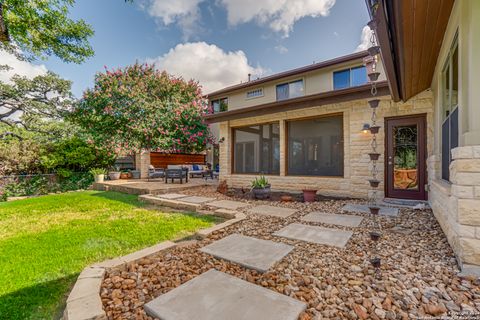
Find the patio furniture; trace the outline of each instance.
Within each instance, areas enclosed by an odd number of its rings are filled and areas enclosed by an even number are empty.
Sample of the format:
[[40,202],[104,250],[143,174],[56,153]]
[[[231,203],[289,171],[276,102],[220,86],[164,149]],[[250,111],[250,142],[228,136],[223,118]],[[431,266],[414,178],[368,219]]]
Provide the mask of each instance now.
[[171,181],[173,184],[175,179],[179,179],[181,184],[183,183],[183,179],[187,180],[186,181],[187,184],[188,182],[188,168],[182,168],[178,169],[166,169],[165,172],[165,183],[168,183],[168,180],[171,179]]
[[148,181],[150,181],[150,179],[164,178],[165,174],[165,170],[162,168],[154,168],[151,164],[148,171]]
[[191,178],[195,177],[196,176],[204,177],[205,171],[204,166],[202,165],[193,164],[195,165],[191,165],[191,167],[189,170],[189,174]]

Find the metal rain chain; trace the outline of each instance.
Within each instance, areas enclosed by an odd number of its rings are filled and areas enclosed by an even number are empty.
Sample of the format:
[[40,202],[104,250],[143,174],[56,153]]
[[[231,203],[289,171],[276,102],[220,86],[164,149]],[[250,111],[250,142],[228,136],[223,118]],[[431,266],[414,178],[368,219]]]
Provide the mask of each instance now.
[[366,60],[368,76],[371,84],[371,92],[373,99],[369,100],[368,102],[372,110],[371,123],[369,130],[372,136],[371,141],[371,146],[372,150],[369,154],[371,165],[371,171],[372,177],[368,180],[371,188],[368,198],[370,214],[371,212],[374,227],[370,234],[370,239],[374,242],[373,255],[370,260],[370,261],[378,274],[381,263],[381,259],[378,256],[377,244],[382,235],[380,225],[377,218],[380,208],[378,205],[378,189],[380,182],[378,178],[379,172],[377,162],[381,154],[377,150],[378,145],[377,138],[380,128],[377,124],[377,109],[379,105],[379,99],[375,98],[377,94],[377,82],[380,74],[376,69],[377,59],[380,52],[380,48],[376,43],[375,26],[375,22],[371,21],[369,24],[372,34],[370,39],[371,45],[368,51],[370,56]]

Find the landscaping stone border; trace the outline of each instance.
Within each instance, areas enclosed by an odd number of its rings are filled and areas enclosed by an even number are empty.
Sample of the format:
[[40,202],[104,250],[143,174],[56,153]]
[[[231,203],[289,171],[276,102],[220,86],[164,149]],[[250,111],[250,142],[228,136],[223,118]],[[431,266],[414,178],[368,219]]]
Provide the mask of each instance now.
[[[63,316],[63,320],[103,320],[107,319],[100,296],[101,285],[107,269],[114,268],[140,259],[177,246],[180,244],[169,241],[165,241],[150,247],[145,248],[124,256],[103,261],[87,267],[81,272],[67,300],[66,307]],[[246,217],[243,213],[228,211],[229,216],[234,218],[206,229],[199,230],[195,235],[200,238],[204,238],[214,232],[232,225],[245,219]],[[212,212],[208,214],[219,216],[225,218],[227,215],[225,212]],[[151,198],[160,199],[155,197]]]

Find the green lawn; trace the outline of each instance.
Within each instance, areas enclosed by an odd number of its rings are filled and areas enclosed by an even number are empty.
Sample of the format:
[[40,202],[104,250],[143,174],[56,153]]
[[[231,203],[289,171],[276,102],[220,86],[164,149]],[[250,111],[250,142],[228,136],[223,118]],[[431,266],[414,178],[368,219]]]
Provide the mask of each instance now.
[[39,197],[4,203],[0,203],[0,319],[48,319],[57,318],[62,310],[67,295],[80,271],[87,265],[110,258],[126,254],[168,239],[173,239],[188,235],[198,229],[208,227],[214,223],[213,218],[177,213],[165,213],[147,207],[137,200],[137,196],[128,195],[112,192],[85,191]]

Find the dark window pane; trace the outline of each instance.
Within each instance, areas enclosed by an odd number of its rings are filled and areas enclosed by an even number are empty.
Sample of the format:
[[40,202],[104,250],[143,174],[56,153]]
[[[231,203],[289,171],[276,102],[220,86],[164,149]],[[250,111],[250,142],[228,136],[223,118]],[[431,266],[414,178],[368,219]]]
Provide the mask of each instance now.
[[442,179],[449,181],[449,175],[450,153],[450,143],[449,139],[450,135],[450,123],[449,125],[450,118],[447,118],[443,124],[442,127],[442,160],[441,158],[442,166]]
[[289,98],[289,87],[288,83],[286,84],[277,85],[276,89],[277,99],[278,100],[284,100]]
[[343,170],[344,166],[343,159],[343,116],[335,116],[316,119],[288,122],[288,175],[321,176],[343,176]]
[[226,98],[222,98],[224,99],[214,100],[210,103],[212,103],[213,112],[216,113],[221,112],[228,111],[228,99]]
[[458,78],[459,74],[458,59],[458,47],[456,47],[453,53],[452,58],[452,81],[450,110],[453,110],[458,104]]
[[213,112],[216,113],[220,112],[220,104],[219,100],[214,100],[216,101],[212,101]]
[[367,83],[367,78],[366,67],[362,66],[361,67],[353,68],[351,70],[351,86],[357,86],[362,85]]
[[278,122],[273,124],[269,124],[237,128],[234,129],[234,167],[235,173],[270,174],[279,174],[280,163],[279,125]]
[[348,69],[346,70],[334,72],[333,76],[334,84],[334,90],[340,89],[347,88],[350,86],[350,70]]

